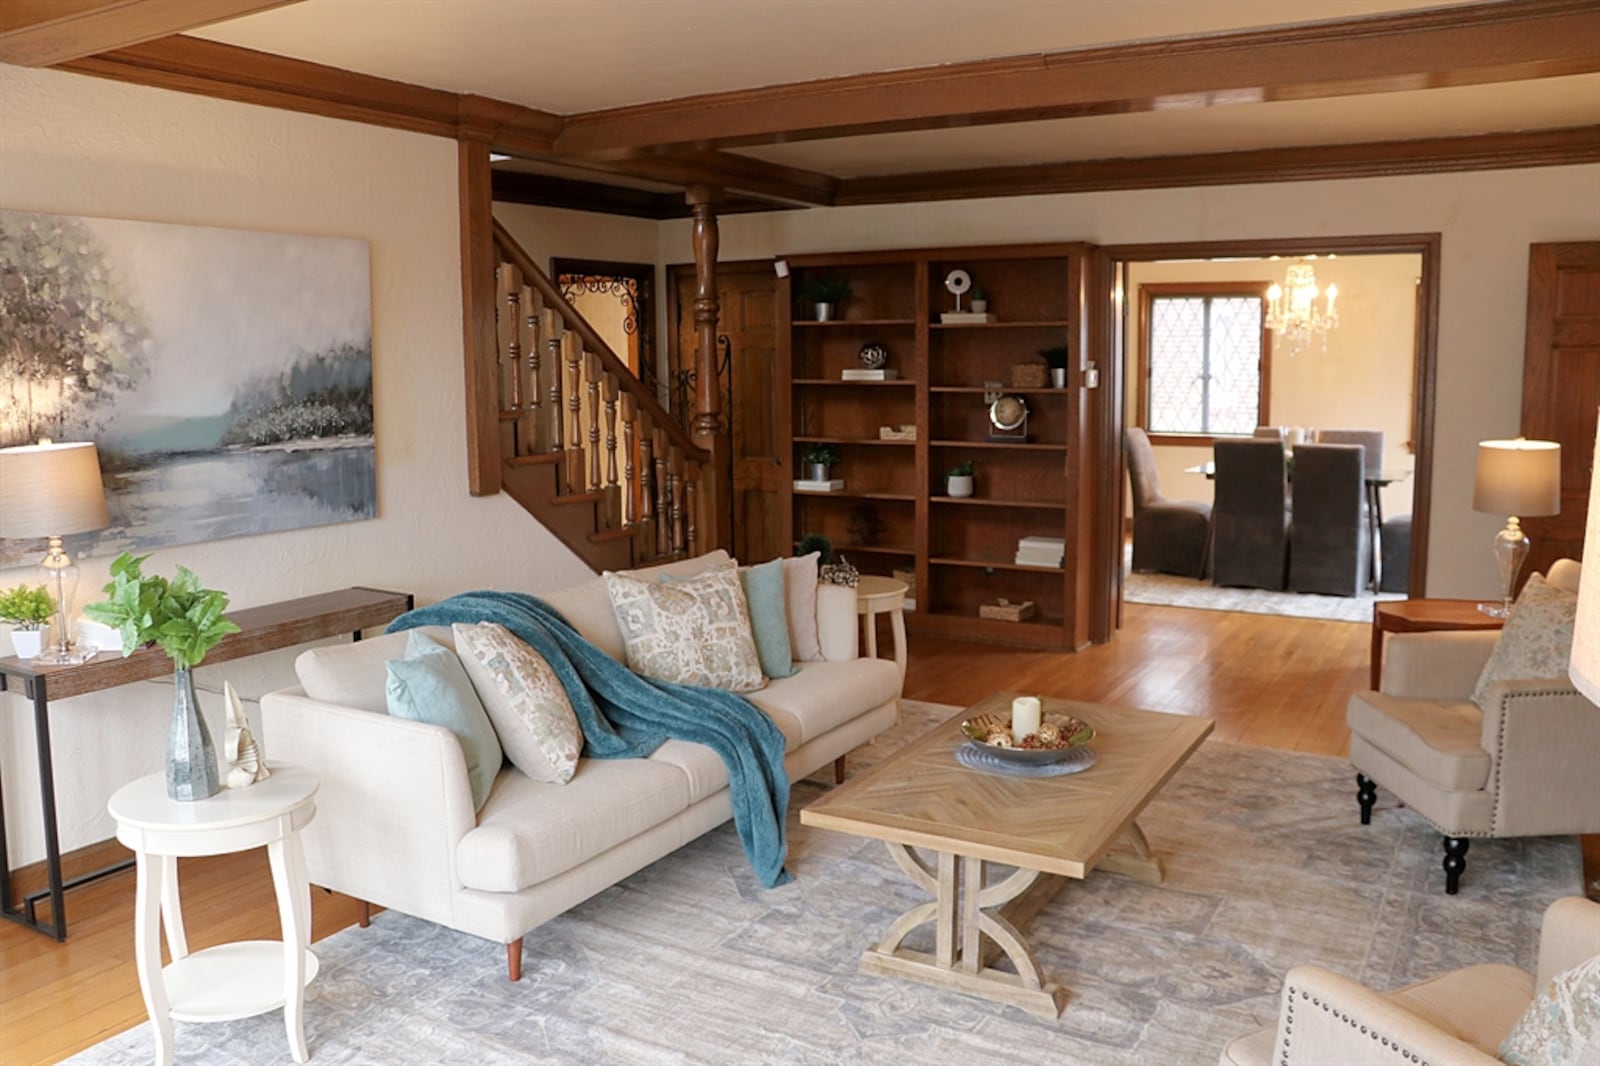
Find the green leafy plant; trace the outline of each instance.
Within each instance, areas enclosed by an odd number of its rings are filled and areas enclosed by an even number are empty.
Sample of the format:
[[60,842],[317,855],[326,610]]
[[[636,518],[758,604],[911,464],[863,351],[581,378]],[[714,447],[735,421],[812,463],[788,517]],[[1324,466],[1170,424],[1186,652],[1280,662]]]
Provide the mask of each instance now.
[[841,453],[836,446],[829,444],[811,444],[803,451],[801,459],[805,463],[832,466],[840,461]]
[[796,551],[796,556],[804,556],[813,552],[819,552],[819,563],[824,564],[831,562],[834,556],[833,547],[830,538],[818,533],[808,533],[803,536],[798,545]]
[[25,631],[35,631],[44,628],[55,612],[54,602],[44,583],[33,587],[22,585],[0,592],[0,620]]
[[971,477],[974,473],[974,464],[972,460],[963,460],[949,470],[947,476],[952,477]]
[[1039,354],[1051,369],[1062,370],[1066,369],[1068,365],[1069,351],[1068,346],[1063,345],[1040,350]]
[[975,286],[971,289],[970,296],[973,301],[987,301],[986,291],[981,287]]
[[821,304],[837,304],[852,297],[853,291],[848,279],[844,277],[834,277],[820,276],[805,280],[801,288],[800,299],[804,303]]
[[180,565],[174,579],[143,575],[142,564],[148,556],[134,557],[125,552],[111,565],[112,580],[101,589],[109,599],[84,607],[87,617],[120,630],[124,658],[143,645],[155,643],[180,667],[192,668],[200,664],[207,652],[225,637],[240,628],[222,615],[230,601],[224,592],[203,588],[197,575]]

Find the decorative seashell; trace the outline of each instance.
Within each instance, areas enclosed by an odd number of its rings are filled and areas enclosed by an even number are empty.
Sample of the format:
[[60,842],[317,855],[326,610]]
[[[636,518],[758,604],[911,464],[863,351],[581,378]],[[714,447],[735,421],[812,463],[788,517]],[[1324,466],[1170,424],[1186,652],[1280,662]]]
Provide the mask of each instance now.
[[1061,729],[1052,722],[1046,722],[1040,725],[1037,735],[1041,744],[1046,747],[1056,746],[1061,739]]
[[248,720],[241,701],[231,683],[224,681],[224,696],[227,713],[223,758],[227,765],[226,781],[229,788],[243,788],[266,779],[270,775],[261,746],[250,731]]

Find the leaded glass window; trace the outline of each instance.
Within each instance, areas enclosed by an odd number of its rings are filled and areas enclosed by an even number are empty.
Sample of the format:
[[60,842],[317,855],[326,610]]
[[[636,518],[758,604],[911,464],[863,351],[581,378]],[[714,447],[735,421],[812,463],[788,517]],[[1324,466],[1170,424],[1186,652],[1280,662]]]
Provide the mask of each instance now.
[[1145,428],[1152,434],[1191,435],[1250,435],[1262,419],[1262,382],[1266,378],[1261,296],[1254,292],[1167,292],[1149,295]]

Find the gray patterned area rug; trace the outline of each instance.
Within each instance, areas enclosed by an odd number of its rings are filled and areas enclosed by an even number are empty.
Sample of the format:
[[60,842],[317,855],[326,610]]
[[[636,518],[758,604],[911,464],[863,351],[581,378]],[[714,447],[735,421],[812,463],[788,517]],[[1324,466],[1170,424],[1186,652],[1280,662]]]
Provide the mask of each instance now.
[[[801,826],[794,812],[826,791],[823,776],[796,784],[789,826],[791,885],[763,892],[752,876],[730,825],[713,831],[528,935],[523,981],[508,983],[500,946],[396,913],[379,914],[369,929],[348,928],[314,945],[323,969],[306,994],[307,1034],[314,1064],[778,1064],[1029,1063],[1146,1066],[1213,1063],[1226,1040],[1274,1020],[1282,974],[1295,963],[1316,962],[1383,989],[1467,963],[1501,961],[1532,968],[1539,918],[1549,901],[1581,891],[1581,858],[1571,837],[1474,842],[1459,896],[1443,895],[1440,839],[1423,821],[1382,793],[1372,826],[1359,826],[1352,770],[1343,760],[1211,742],[1204,745],[1149,806],[1140,820],[1166,867],[1166,882],[1153,887],[1105,872],[1068,885],[1026,930],[1042,965],[1071,995],[1062,1017],[1051,1022],[965,995],[857,973],[858,956],[901,912],[922,901],[879,843]],[[280,1012],[218,1025],[176,1024],[177,1063],[223,1066],[289,1062]],[[858,769],[955,712],[953,708],[905,700],[899,725],[851,759]],[[140,1025],[69,1060],[75,1064],[146,1064],[153,1049],[148,1025]]]
[[1402,593],[1364,593],[1358,596],[1348,597],[1242,588],[1218,587],[1204,581],[1171,574],[1124,573],[1124,597],[1128,602],[1146,604],[1363,623],[1371,623],[1374,602],[1405,599]]

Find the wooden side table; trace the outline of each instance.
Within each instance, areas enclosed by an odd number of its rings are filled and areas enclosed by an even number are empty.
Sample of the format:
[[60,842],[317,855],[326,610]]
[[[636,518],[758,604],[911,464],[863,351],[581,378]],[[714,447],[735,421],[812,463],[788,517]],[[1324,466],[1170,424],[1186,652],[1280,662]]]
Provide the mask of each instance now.
[[1441,599],[1409,599],[1394,601],[1380,601],[1375,604],[1372,632],[1370,687],[1376,691],[1381,685],[1385,633],[1471,630],[1490,630],[1502,628],[1505,619],[1495,618],[1478,611],[1475,600]]
[[877,658],[877,615],[886,613],[890,615],[895,645],[894,660],[904,675],[906,667],[906,636],[904,618],[904,604],[908,586],[904,581],[877,576],[861,576],[856,589],[858,615],[865,618],[865,634],[866,658]]
[[[298,832],[314,818],[318,776],[307,768],[271,764],[269,779],[241,790],[226,789],[205,801],[179,802],[167,798],[164,773],[143,777],[117,790],[107,805],[117,824],[117,839],[136,853],[135,953],[140,986],[155,1036],[157,1066],[169,1066],[173,1059],[173,1021],[216,1022],[252,1016],[282,1006],[290,1050],[296,1063],[309,1059],[303,1025],[304,988],[316,974],[319,963],[310,951],[310,902],[308,876]],[[177,876],[177,858],[231,853],[261,846],[267,847],[283,933],[282,941],[247,941],[224,944],[189,954],[181,913]],[[162,968],[159,935],[163,924],[172,962]]]

